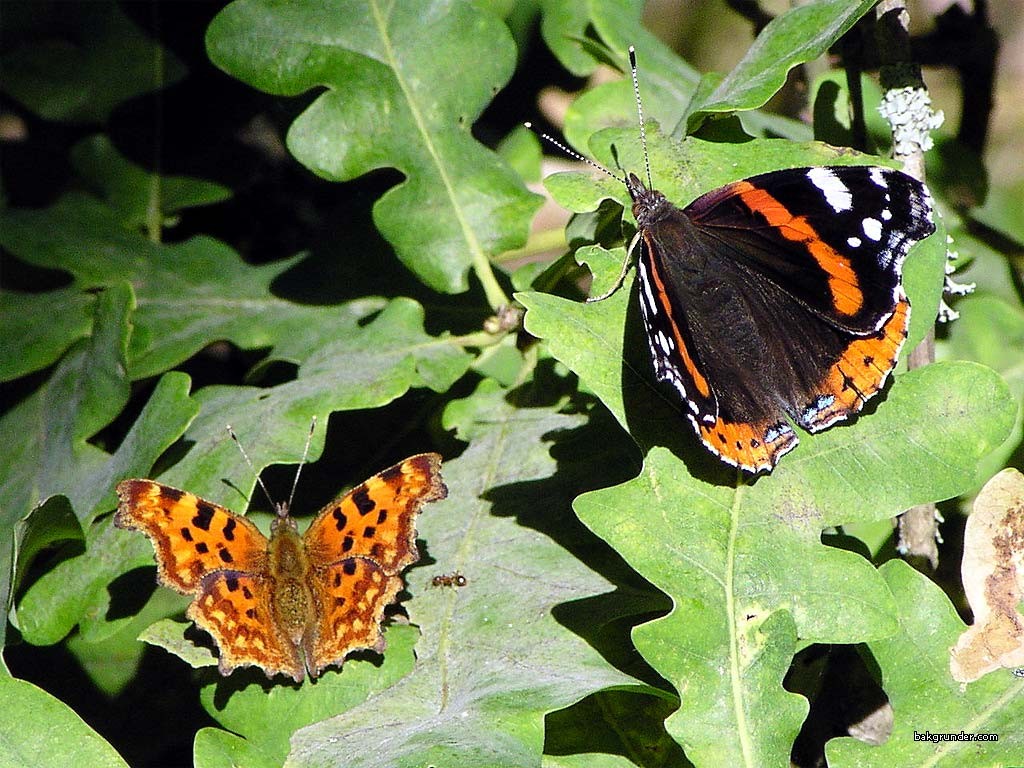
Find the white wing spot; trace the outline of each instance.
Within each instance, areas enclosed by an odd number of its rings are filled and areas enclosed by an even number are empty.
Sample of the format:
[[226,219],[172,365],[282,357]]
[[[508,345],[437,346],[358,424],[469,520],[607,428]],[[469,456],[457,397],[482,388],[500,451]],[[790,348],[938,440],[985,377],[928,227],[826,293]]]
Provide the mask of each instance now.
[[824,193],[826,200],[832,209],[837,213],[852,209],[852,195],[847,187],[831,169],[823,167],[810,168],[806,175],[809,180],[820,190]]
[[868,217],[864,219],[862,223],[864,234],[870,239],[877,242],[882,238],[882,223],[876,219]]
[[641,260],[639,263],[639,269],[641,280],[641,284],[647,304],[647,306],[653,310],[656,305],[650,284],[650,278],[645,264]]
[[883,221],[888,221],[892,219],[892,212],[888,208],[881,210],[881,217]]
[[877,186],[883,189],[887,189],[888,185],[883,169],[876,167],[872,167],[869,173],[870,180]]
[[850,237],[846,240],[848,245],[853,248],[857,248],[861,246],[862,242],[860,238],[856,237]]

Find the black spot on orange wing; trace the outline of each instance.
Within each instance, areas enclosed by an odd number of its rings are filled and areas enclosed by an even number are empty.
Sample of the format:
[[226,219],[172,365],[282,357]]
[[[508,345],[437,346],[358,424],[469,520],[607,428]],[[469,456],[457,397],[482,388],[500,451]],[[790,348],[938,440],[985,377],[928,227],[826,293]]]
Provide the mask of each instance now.
[[376,504],[374,500],[370,498],[368,490],[364,485],[352,492],[351,498],[357,509],[360,515],[364,516],[370,513],[376,508]]
[[398,464],[380,473],[379,477],[396,493],[400,492],[403,484],[402,464]]
[[799,441],[789,424],[779,423],[748,424],[741,422],[729,422],[719,418],[713,425],[700,425],[700,436],[705,445],[714,453],[730,464],[751,472],[758,472],[772,469],[783,455],[794,448]]
[[196,503],[197,514],[191,520],[192,525],[204,531],[209,531],[210,526],[215,512],[214,508],[201,500]]
[[165,498],[170,500],[173,502],[179,502],[185,494],[185,492],[178,489],[167,486],[162,486],[161,491],[161,495]]
[[878,333],[852,341],[843,352],[840,358],[828,371],[820,387],[821,396],[800,419],[801,426],[812,432],[820,431],[860,411],[867,402],[880,391],[895,365],[900,350],[906,338],[910,311],[909,301],[902,295],[894,313]]

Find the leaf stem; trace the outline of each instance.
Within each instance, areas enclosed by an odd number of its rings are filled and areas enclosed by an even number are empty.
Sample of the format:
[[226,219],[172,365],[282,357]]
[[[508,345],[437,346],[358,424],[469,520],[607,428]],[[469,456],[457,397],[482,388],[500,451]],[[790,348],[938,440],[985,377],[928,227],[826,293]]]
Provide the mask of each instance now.
[[506,251],[494,257],[494,261],[501,264],[529,258],[538,254],[558,249],[564,249],[568,247],[564,228],[542,230],[531,235],[526,245],[522,248]]
[[449,341],[461,347],[489,347],[498,343],[506,334],[502,333],[494,334],[483,331],[478,331],[473,333],[457,336],[450,337]]
[[473,270],[480,281],[492,310],[496,311],[500,308],[509,304],[510,299],[501,287],[497,279],[489,260],[480,248],[474,236],[470,244],[473,251]]

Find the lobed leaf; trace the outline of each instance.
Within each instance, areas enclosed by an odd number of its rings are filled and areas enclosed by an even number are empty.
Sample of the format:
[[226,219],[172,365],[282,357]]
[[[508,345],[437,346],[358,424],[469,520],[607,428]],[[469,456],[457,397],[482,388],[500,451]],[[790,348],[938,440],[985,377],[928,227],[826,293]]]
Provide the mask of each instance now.
[[[123,227],[120,212],[86,195],[68,194],[47,210],[9,210],[0,215],[0,243],[21,259],[36,266],[66,271],[73,276],[75,288],[82,294],[123,281],[131,281],[137,305],[132,316],[133,328],[127,360],[132,380],[156,375],[183,362],[214,341],[226,340],[247,349],[285,345],[282,352],[290,357],[318,347],[317,341],[349,334],[368,313],[381,307],[381,300],[365,300],[329,307],[298,304],[273,294],[272,282],[300,260],[295,257],[263,266],[250,266],[226,245],[208,237],[197,237],[179,244],[161,245]],[[48,312],[55,298],[48,292],[23,299],[23,311]],[[2,331],[5,340],[18,331],[16,326]]]
[[[207,50],[215,64],[255,87],[279,95],[297,95],[316,88],[326,88],[289,129],[288,146],[297,159],[320,176],[342,182],[380,168],[397,168],[406,179],[383,196],[374,208],[374,222],[401,260],[431,288],[452,293],[466,291],[468,268],[483,269],[488,257],[524,244],[530,219],[541,199],[527,192],[516,174],[495,154],[474,140],[469,130],[485,106],[511,76],[515,62],[514,44],[502,20],[470,3],[439,0],[395,4],[371,0],[347,3],[343,12],[314,0],[298,0],[284,6],[269,0],[235,0],[214,19],[207,32]],[[451,61],[474,62],[452,78]]]
[[[446,340],[427,336],[422,329],[422,309],[412,300],[395,300],[372,324],[323,348],[300,368],[297,378],[272,388],[208,386],[186,401],[188,410],[185,425],[159,433],[175,440],[190,421],[183,438],[191,446],[190,457],[159,477],[162,481],[239,510],[248,499],[256,482],[224,428],[229,423],[250,442],[252,460],[258,470],[272,463],[297,461],[313,414],[324,424],[332,411],[382,407],[415,386],[429,385],[444,390],[465,371],[471,357]],[[144,538],[111,529],[108,520],[91,528],[85,554],[62,562],[30,586],[18,607],[22,631],[36,644],[56,643],[84,618],[83,632],[96,640],[117,632],[125,620],[110,622],[105,619],[110,598],[106,587],[117,575],[152,561],[152,552]],[[123,477],[144,475],[170,442],[155,443],[132,431],[117,454],[133,457],[133,471],[118,457],[101,469],[97,462],[82,487],[100,490],[113,507],[112,487]],[[150,422],[147,408],[135,429],[168,428]],[[159,409],[164,393],[159,387],[149,407]],[[188,382],[181,374],[167,374],[168,382]],[[66,476],[58,475],[54,481],[62,483]],[[319,450],[315,445],[310,453],[314,458]]]
[[[0,62],[4,75],[2,87],[5,92],[45,120],[76,123],[107,121],[116,106],[130,99],[165,87],[182,79],[186,73],[182,62],[168,50],[160,46],[134,24],[112,0],[98,2],[38,5],[33,10],[31,21],[20,19],[26,29],[18,30],[32,43],[24,43],[6,51]],[[35,26],[47,36],[40,40],[30,33]],[[8,7],[8,13],[15,18],[14,8]],[[154,60],[160,60],[161,67],[153,67]],[[52,36],[58,28],[62,36]]]
[[794,7],[772,20],[762,31],[741,60],[710,93],[690,105],[687,123],[688,133],[696,130],[704,119],[711,114],[758,108],[764,105],[784,84],[790,69],[822,55],[864,15],[875,6],[874,0],[818,0]]
[[[897,600],[899,631],[891,637],[870,642],[867,647],[895,713],[895,726],[887,743],[876,747],[847,738],[831,740],[826,748],[829,765],[839,768],[869,768],[873,766],[928,765],[937,768],[967,768],[1024,763],[1024,740],[1017,725],[1022,717],[1024,682],[1008,672],[990,675],[965,686],[955,681],[949,673],[948,654],[963,626],[948,598],[938,586],[898,559],[884,564],[879,571]],[[968,740],[933,741],[935,734],[997,734],[998,741],[981,742]]]
[[71,161],[85,184],[119,213],[123,225],[130,228],[141,227],[149,223],[154,207],[159,214],[158,223],[163,223],[169,217],[187,208],[220,202],[231,196],[230,190],[222,185],[194,178],[154,174],[128,161],[114,146],[108,137],[98,134],[82,140],[71,149]]
[[[677,403],[652,383],[651,369],[634,298],[624,289],[594,306],[537,293],[521,293],[527,330],[546,340],[552,354],[579,375],[647,454],[642,474],[631,482],[580,497],[575,506],[582,521],[617,550],[642,575],[674,599],[675,611],[634,631],[637,649],[681,694],[682,706],[666,725],[696,764],[760,766],[785,762],[807,706],[781,686],[798,645],[810,642],[853,643],[890,636],[898,630],[896,603],[871,563],[850,552],[821,546],[821,532],[830,526],[885,519],[915,504],[953,497],[972,488],[979,461],[999,445],[1011,427],[1015,410],[1005,383],[990,369],[967,363],[938,364],[897,376],[884,401],[848,425],[801,438],[801,445],[770,474],[734,488],[736,477],[699,446]],[[660,170],[658,184],[671,199],[686,201],[702,190],[775,167],[864,160],[821,147],[755,141],[743,147],[703,147],[693,140],[681,146],[653,138],[652,165]],[[917,315],[910,344],[924,333],[934,316],[945,249],[925,242],[908,261],[906,284]],[[622,254],[594,247],[582,253],[595,273],[595,293],[614,280]],[[635,159],[628,142],[617,143],[620,158]],[[686,461],[685,466],[660,446],[667,446]],[[599,136],[601,146],[619,135]]]
[[[415,662],[414,649],[419,633],[415,627],[392,624],[385,632],[387,647],[382,657],[376,654],[364,654],[348,659],[341,670],[331,669],[317,679],[316,684],[267,686],[253,683],[265,679],[262,672],[254,669],[222,679],[211,669],[200,694],[203,707],[222,727],[243,738],[247,746],[272,759],[274,765],[283,765],[289,753],[291,736],[300,728],[330,719],[383,693],[413,670]],[[201,741],[197,734],[197,751]]]
[[4,763],[11,768],[43,768],[73,764],[87,765],[99,768],[128,768],[112,746],[87,725],[70,707],[48,693],[28,682],[0,676],[0,748],[4,756]]

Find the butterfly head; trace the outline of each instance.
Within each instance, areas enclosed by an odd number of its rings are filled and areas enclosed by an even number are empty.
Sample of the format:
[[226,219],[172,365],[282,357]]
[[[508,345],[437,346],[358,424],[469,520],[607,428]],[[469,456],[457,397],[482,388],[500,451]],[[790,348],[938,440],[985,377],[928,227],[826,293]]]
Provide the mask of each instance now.
[[275,504],[276,517],[271,523],[271,532],[272,536],[278,534],[278,532],[284,529],[288,529],[297,534],[297,522],[289,515],[289,505],[285,502],[280,502]]
[[626,186],[633,202],[632,211],[639,227],[643,229],[656,220],[664,213],[673,207],[661,192],[647,188],[636,174],[629,173]]

